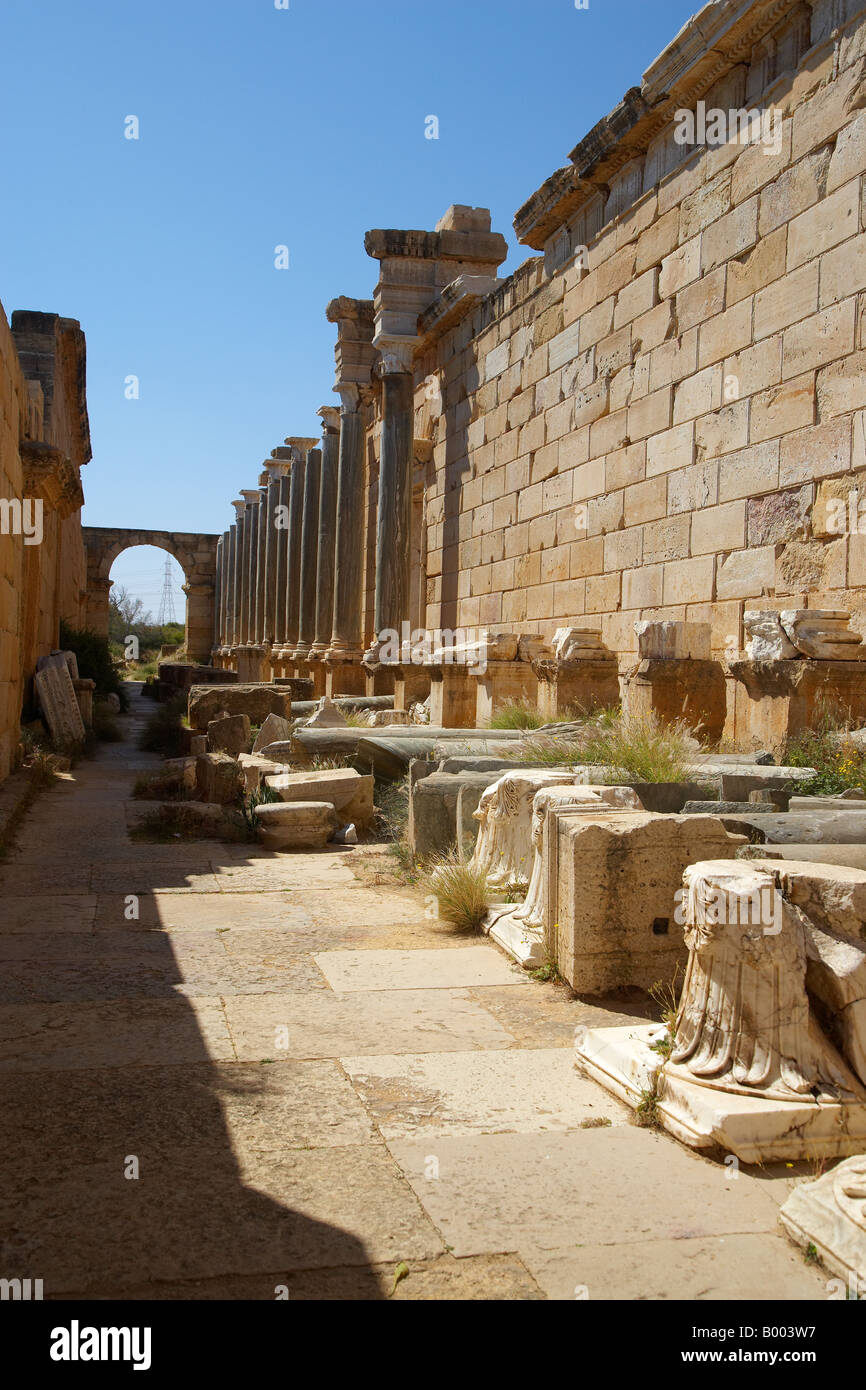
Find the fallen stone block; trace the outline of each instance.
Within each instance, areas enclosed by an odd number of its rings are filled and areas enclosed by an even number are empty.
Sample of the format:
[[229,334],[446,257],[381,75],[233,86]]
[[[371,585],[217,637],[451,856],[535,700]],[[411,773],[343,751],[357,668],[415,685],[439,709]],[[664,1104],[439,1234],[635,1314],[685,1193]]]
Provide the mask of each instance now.
[[866,660],[866,648],[859,633],[852,632],[849,627],[851,616],[846,610],[782,610],[779,615],[782,628],[798,652],[809,659],[828,660],[857,661]]
[[269,714],[274,713],[288,719],[292,716],[291,689],[273,684],[238,684],[231,687],[213,688],[195,685],[190,689],[188,707],[189,721],[193,730],[199,732],[206,731],[209,723],[223,713],[232,715],[245,714],[252,724],[262,725]]
[[259,824],[261,839],[266,848],[280,851],[293,849],[320,848],[327,844],[337,829],[337,818],[333,805],[325,802],[294,801],[275,803],[262,803],[253,809]]
[[298,801],[323,801],[332,804],[343,822],[352,822],[362,830],[368,829],[372,822],[375,811],[373,798],[374,778],[348,769],[339,769],[290,773],[279,771],[267,777],[267,784],[286,803]]
[[247,715],[231,715],[225,714],[209,722],[207,730],[208,747],[210,752],[224,752],[236,757],[241,753],[249,752],[251,740],[250,720]]
[[59,653],[46,661],[42,668],[34,675],[34,684],[38,701],[54,742],[61,746],[79,743],[85,741],[86,733],[68,664],[63,654]]
[[866,844],[866,811],[790,811],[786,813],[771,812],[755,814],[755,807],[751,806],[748,813],[737,813],[732,817],[719,812],[732,827],[736,823],[738,833],[748,834],[752,829],[760,833],[768,844],[805,843],[847,845]]
[[743,847],[738,853],[738,857],[751,860],[757,858],[779,861],[807,862],[866,870],[866,844],[844,844],[796,843],[760,843]]
[[239,764],[235,759],[224,753],[215,752],[199,755],[196,759],[196,785],[199,800],[222,805],[232,805],[240,799],[243,789],[243,776]]
[[280,764],[256,754],[249,754],[241,753],[237,759],[242,772],[245,793],[249,794],[257,790],[265,783],[265,779],[282,771]]
[[264,720],[252,746],[252,754],[258,754],[271,743],[289,740],[292,732],[292,725],[289,719],[277,714],[269,714]]
[[328,696],[323,696],[318,702],[316,709],[304,722],[304,727],[312,729],[345,728],[347,724],[346,718]]

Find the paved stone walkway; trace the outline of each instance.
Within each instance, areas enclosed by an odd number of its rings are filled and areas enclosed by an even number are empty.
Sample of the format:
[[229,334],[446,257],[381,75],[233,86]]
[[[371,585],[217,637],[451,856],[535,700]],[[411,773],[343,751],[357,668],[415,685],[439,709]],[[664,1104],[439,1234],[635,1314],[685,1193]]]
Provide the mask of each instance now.
[[634,1017],[574,1000],[564,988],[532,982],[494,947],[427,921],[419,895],[356,879],[357,849],[277,856],[250,845],[143,843],[129,838],[126,821],[142,807],[128,801],[135,775],[160,761],[135,750],[137,731],[151,707],[137,697],[123,744],[110,745],[39,799],[0,873],[0,1164],[3,1175],[0,1276],[43,1278],[46,1296],[272,1299],[282,1285],[292,1298],[379,1298],[391,1295],[397,1265],[409,1266],[394,1298],[610,1298],[821,1298],[827,1275],[806,1264],[780,1233],[776,1213],[798,1172],[730,1174],[659,1134],[634,1127],[625,1108],[573,1070],[571,1046],[575,1025]]

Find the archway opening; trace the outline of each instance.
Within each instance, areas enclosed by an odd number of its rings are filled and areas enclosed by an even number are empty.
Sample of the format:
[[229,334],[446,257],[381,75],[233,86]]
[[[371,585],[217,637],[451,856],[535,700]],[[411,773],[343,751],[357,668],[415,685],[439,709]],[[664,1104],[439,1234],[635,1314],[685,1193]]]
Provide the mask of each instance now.
[[124,549],[113,561],[110,572],[108,635],[113,654],[124,662],[126,678],[141,680],[156,674],[158,661],[179,653],[184,649],[187,599],[183,587],[186,577],[177,560],[164,549],[150,545],[137,545]]

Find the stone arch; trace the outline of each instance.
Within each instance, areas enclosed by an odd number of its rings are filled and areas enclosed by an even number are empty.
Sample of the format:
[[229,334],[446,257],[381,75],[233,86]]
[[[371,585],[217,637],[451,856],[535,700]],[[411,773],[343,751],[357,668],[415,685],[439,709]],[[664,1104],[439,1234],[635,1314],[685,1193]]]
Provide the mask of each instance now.
[[166,551],[177,561],[184,573],[185,581],[183,588],[186,595],[185,644],[190,660],[201,663],[209,661],[214,639],[214,604],[218,535],[113,528],[83,527],[87,557],[87,628],[107,636],[109,616],[110,571],[116,558],[126,550],[138,546],[153,546]]

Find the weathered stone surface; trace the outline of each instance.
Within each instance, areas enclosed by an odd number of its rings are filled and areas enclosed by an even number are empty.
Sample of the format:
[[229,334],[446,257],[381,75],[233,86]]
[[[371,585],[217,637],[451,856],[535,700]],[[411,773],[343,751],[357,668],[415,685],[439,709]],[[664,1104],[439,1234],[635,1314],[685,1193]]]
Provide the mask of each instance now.
[[215,752],[199,755],[196,760],[196,782],[198,790],[198,800],[227,806],[238,801],[243,785],[243,775],[237,760],[224,753]]
[[691,623],[667,621],[642,621],[634,623],[638,641],[638,655],[641,660],[648,659],[681,660],[686,659],[709,660],[711,656],[711,629],[708,623]]
[[242,754],[238,758],[238,763],[242,771],[245,792],[250,793],[261,787],[267,777],[280,773],[282,769],[280,764],[257,754]]
[[267,716],[263,722],[253,744],[252,753],[258,754],[271,743],[288,740],[291,736],[292,728],[291,722],[286,718],[280,715],[271,713]]
[[324,846],[332,836],[337,827],[337,818],[333,805],[326,802],[304,801],[298,800],[287,803],[262,803],[255,807],[254,813],[259,823],[262,841],[268,849],[280,850],[318,848]]
[[574,806],[597,812],[606,807],[612,809],[641,810],[641,804],[634,790],[629,787],[572,785],[545,785],[533,796],[530,832],[531,850],[531,872],[524,901],[514,906],[493,906],[485,919],[484,928],[495,941],[525,967],[543,965],[545,953],[544,930],[548,885],[544,869],[544,835],[549,812],[555,806]]
[[803,1249],[814,1248],[823,1265],[841,1278],[844,1287],[835,1294],[839,1298],[862,1298],[862,1291],[866,1285],[866,1156],[858,1155],[844,1161],[814,1182],[797,1186],[781,1208],[780,1219],[787,1232]]
[[866,647],[859,634],[849,630],[850,613],[843,610],[782,610],[779,616],[782,628],[798,651],[808,658],[824,660],[866,660]]
[[[866,893],[866,874],[805,865],[719,861],[693,864],[684,873],[682,897],[690,958],[667,1060],[650,1047],[657,1028],[589,1033],[577,1041],[578,1058],[590,1072],[634,1105],[639,1094],[656,1093],[660,1122],[693,1147],[721,1146],[747,1162],[850,1154],[866,1141],[866,1092],[861,1084],[866,1071],[866,948],[858,932]],[[810,996],[815,994],[836,1021],[835,1042],[823,1031]]]
[[711,851],[713,857],[733,856],[744,839],[728,835],[721,821],[715,816],[657,816],[650,813],[617,811],[594,815],[575,806],[553,806],[550,813],[544,848],[546,878],[551,890],[546,906],[545,937],[548,952],[569,984],[579,993],[599,993],[631,984],[648,989],[657,982],[669,982],[687,960],[681,919],[677,921],[677,898],[685,868]]
[[226,714],[218,717],[207,724],[208,749],[213,752],[224,752],[236,757],[241,753],[249,752],[251,740],[250,718],[245,714],[231,715]]
[[86,734],[68,665],[61,654],[58,659],[51,658],[35,675],[34,684],[41,709],[55,743],[62,746],[84,741]]
[[743,623],[746,640],[746,653],[749,660],[757,663],[796,658],[797,649],[782,627],[779,612],[773,611],[745,610],[743,618]]
[[323,695],[314,712],[305,721],[303,726],[312,729],[321,728],[347,728],[347,721],[339,709],[329,697]]
[[292,712],[291,687],[275,685],[245,685],[239,684],[229,688],[224,687],[216,689],[194,685],[190,690],[188,710],[190,726],[197,731],[205,731],[210,722],[224,711],[229,714],[245,714],[251,723],[262,724],[269,714],[274,713],[289,720]]
[[373,795],[374,779],[348,768],[294,773],[278,772],[267,777],[267,785],[278,794],[282,802],[309,801],[325,801],[331,803],[344,822],[353,822],[359,829],[367,829],[372,821],[374,813]]

